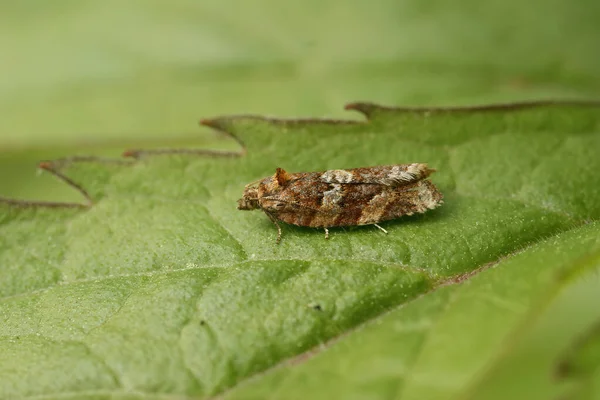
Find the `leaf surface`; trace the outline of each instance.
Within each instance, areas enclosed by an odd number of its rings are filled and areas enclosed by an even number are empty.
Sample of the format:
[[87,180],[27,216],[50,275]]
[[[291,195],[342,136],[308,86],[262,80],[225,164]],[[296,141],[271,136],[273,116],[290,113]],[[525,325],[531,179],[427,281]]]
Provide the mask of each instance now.
[[[600,245],[597,220],[600,213],[600,162],[596,156],[600,143],[600,109],[596,103],[548,103],[457,109],[399,109],[359,103],[347,107],[367,114],[368,122],[325,120],[280,120],[249,116],[213,118],[203,123],[238,138],[247,149],[243,157],[203,157],[198,155],[137,153],[139,160],[68,159],[44,164],[45,168],[82,186],[94,204],[90,208],[41,206],[0,202],[0,321],[0,397],[101,398],[207,397],[235,387],[227,396],[249,398],[292,398],[305,390],[317,397],[343,393],[375,398],[449,398],[484,392],[516,349],[559,294],[597,270]],[[276,230],[262,213],[236,211],[235,206],[245,184],[273,173],[276,166],[291,171],[323,170],[403,162],[427,162],[439,171],[431,177],[445,195],[445,206],[431,212],[382,224],[389,236],[369,226],[332,230],[329,242],[318,230],[284,225],[282,244],[275,245]],[[585,316],[570,315],[572,331],[552,347],[558,356],[600,317],[590,310]]]

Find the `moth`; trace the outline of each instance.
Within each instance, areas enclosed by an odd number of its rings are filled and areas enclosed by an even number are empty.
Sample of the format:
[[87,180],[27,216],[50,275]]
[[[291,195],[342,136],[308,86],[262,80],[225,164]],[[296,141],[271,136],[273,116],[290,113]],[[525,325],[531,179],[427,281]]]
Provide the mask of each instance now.
[[388,232],[376,223],[423,212],[437,207],[443,203],[443,196],[431,181],[427,179],[435,170],[422,163],[413,163],[348,169],[342,169],[313,172],[289,173],[278,167],[275,174],[246,185],[242,197],[238,202],[238,210],[262,210],[276,226],[278,231],[277,244],[281,239],[281,228],[278,221],[300,226],[323,228],[325,232],[325,239],[329,238],[329,228],[372,224],[387,234]]

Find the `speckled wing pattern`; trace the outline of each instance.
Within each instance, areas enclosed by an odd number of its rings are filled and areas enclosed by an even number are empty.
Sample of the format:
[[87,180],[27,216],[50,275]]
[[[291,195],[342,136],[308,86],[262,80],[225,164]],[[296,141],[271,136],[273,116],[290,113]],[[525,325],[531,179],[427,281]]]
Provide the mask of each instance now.
[[414,163],[340,170],[291,174],[279,169],[274,176],[264,179],[259,185],[259,205],[266,213],[277,219],[294,225],[325,228],[330,227],[374,224],[407,215],[424,212],[437,207],[442,203],[442,195],[430,180],[426,179],[434,170],[428,168],[426,164]]

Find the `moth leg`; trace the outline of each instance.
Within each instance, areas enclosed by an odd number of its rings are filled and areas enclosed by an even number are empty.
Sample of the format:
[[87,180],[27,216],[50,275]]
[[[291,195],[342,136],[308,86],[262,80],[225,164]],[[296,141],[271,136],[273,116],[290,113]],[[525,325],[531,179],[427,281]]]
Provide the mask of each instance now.
[[372,224],[386,234],[388,234],[388,231],[377,224]]
[[266,211],[263,210],[265,213],[269,218],[275,225],[278,231],[276,242],[278,245],[281,241],[281,239],[282,233],[281,228],[277,221],[275,217]]
[[328,240],[329,238],[329,232],[328,228],[325,227],[324,229],[325,231],[325,239]]

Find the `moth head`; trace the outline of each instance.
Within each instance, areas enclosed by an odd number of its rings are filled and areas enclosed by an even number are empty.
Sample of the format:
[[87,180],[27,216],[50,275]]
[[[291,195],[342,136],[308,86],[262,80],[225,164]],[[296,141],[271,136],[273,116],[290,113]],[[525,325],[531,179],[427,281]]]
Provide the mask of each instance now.
[[251,210],[259,208],[258,197],[258,188],[255,186],[247,186],[244,191],[242,198],[238,200],[238,210]]

